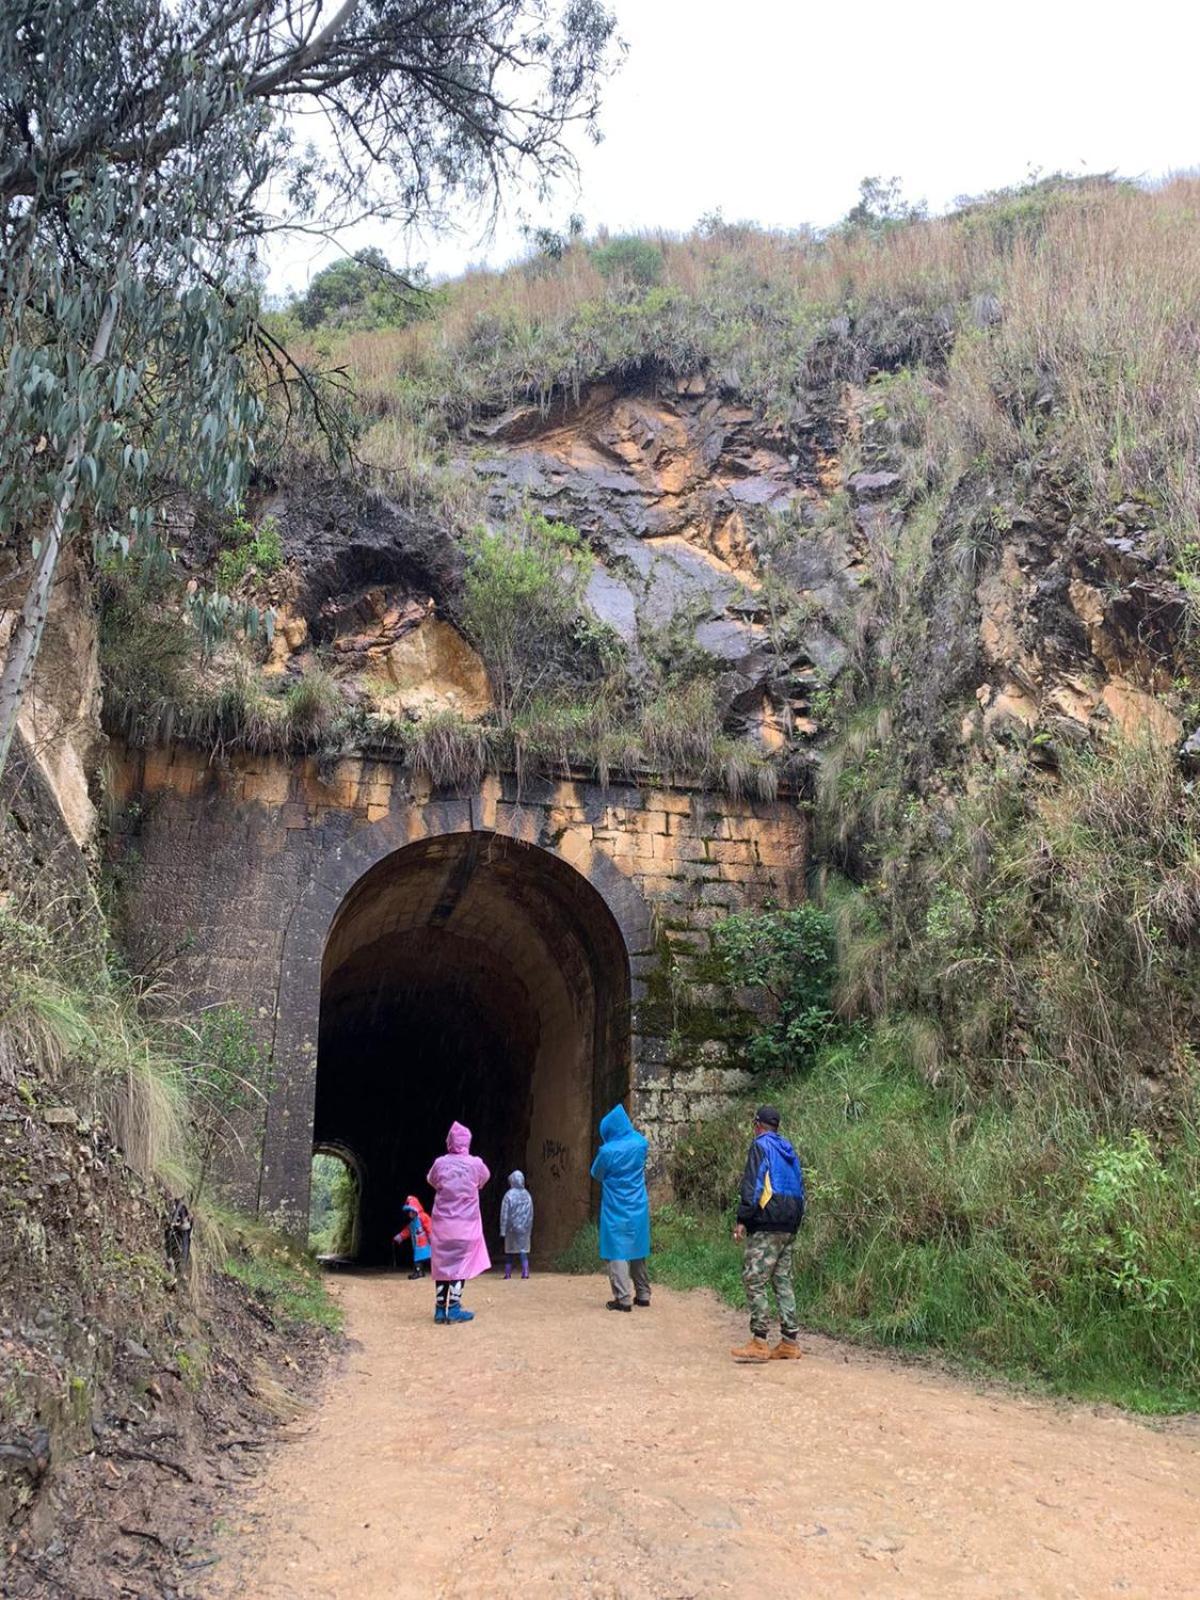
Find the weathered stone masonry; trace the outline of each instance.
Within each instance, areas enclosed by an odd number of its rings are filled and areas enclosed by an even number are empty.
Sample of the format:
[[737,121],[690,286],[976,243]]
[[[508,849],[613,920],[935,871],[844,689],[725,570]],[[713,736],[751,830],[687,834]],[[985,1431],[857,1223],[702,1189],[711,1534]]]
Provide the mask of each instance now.
[[[273,1059],[273,1085],[265,1115],[246,1128],[232,1178],[243,1201],[298,1224],[307,1204],[324,960],[350,893],[390,861],[413,862],[403,909],[382,889],[371,936],[391,947],[420,940],[426,923],[456,930],[490,952],[491,983],[501,984],[511,954],[517,987],[557,994],[539,1002],[543,1034],[570,1027],[606,928],[613,927],[610,973],[590,989],[615,1067],[595,1093],[629,1093],[632,1111],[652,1139],[657,1169],[679,1126],[712,1113],[748,1081],[739,1057],[749,1018],[717,983],[709,936],[716,922],[731,911],[802,896],[807,820],[794,801],[737,799],[681,788],[489,777],[473,792],[436,792],[400,766],[369,759],[344,760],[324,775],[314,762],[235,756],[217,762],[187,747],[122,755],[113,784],[120,806],[111,846],[123,868],[129,937],[135,959],[174,956],[174,977],[199,1004],[234,1002],[250,1016]],[[462,836],[479,836],[502,886],[449,910],[434,871],[464,879]],[[523,955],[504,900],[527,901],[524,913],[542,929]],[[528,1128],[530,1161],[535,1141],[550,1163],[556,1143],[544,1128]]]

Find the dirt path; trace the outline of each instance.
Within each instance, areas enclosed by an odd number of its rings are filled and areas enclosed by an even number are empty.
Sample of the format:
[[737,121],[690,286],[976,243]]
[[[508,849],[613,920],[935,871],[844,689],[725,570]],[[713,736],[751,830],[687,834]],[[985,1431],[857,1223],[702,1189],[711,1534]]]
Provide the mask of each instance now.
[[364,1275],[334,1285],[345,1305],[352,1352],[315,1413],[278,1452],[256,1497],[231,1528],[211,1594],[249,1600],[376,1600],[447,1597],[679,1600],[726,1595],[1059,1597],[1200,1595],[1200,1440],[1191,1433],[1161,1434],[1131,1420],[975,1391],[951,1379],[858,1356],[820,1340],[804,1362],[740,1368],[726,1357],[743,1324],[708,1297],[657,1291],[652,1309],[623,1317],[603,1310],[604,1280],[536,1275],[528,1284],[486,1278],[469,1287],[467,1303],[480,1313],[471,1326],[435,1327],[428,1284]]

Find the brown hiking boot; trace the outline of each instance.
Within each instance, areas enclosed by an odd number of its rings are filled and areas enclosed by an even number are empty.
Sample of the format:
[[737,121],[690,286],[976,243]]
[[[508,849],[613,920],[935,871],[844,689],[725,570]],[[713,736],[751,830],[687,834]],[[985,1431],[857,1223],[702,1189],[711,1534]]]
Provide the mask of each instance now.
[[746,1345],[731,1349],[730,1354],[735,1361],[745,1363],[761,1363],[771,1359],[771,1348],[767,1340],[752,1336]]
[[802,1358],[804,1353],[800,1348],[796,1339],[789,1339],[785,1337],[780,1339],[779,1343],[770,1350],[770,1359],[794,1360]]

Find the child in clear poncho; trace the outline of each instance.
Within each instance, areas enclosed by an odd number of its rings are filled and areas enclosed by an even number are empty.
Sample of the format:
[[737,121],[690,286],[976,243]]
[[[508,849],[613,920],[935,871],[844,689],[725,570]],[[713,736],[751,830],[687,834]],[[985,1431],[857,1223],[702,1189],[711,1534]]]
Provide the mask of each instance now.
[[518,1169],[509,1175],[509,1187],[502,1201],[500,1217],[500,1231],[503,1236],[506,1259],[504,1279],[511,1279],[515,1261],[519,1258],[522,1279],[529,1278],[529,1257],[534,1211],[532,1198],[525,1186],[524,1174]]

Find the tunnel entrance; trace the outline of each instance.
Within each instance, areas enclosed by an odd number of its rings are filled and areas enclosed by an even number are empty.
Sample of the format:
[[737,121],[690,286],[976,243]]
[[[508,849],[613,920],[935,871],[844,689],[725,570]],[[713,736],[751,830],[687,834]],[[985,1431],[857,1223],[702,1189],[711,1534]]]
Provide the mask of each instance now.
[[499,1248],[498,1215],[509,1171],[522,1168],[535,1201],[534,1256],[546,1262],[565,1246],[590,1214],[589,1170],[598,1116],[630,1091],[630,967],[621,931],[603,899],[584,876],[544,850],[498,834],[465,831],[412,843],[377,864],[351,889],[332,924],[323,959],[313,1147],[354,1151],[361,1175],[357,1253],[362,1262],[388,1261],[406,1195],[433,1202],[424,1178],[455,1118],[473,1129],[473,1148],[494,1174],[482,1197],[485,1228],[494,1259]]
[[308,1240],[309,1248],[320,1258],[336,1261],[357,1259],[360,1247],[360,1200],[362,1185],[361,1165],[353,1153],[344,1146],[324,1144],[314,1150],[311,1171]]

